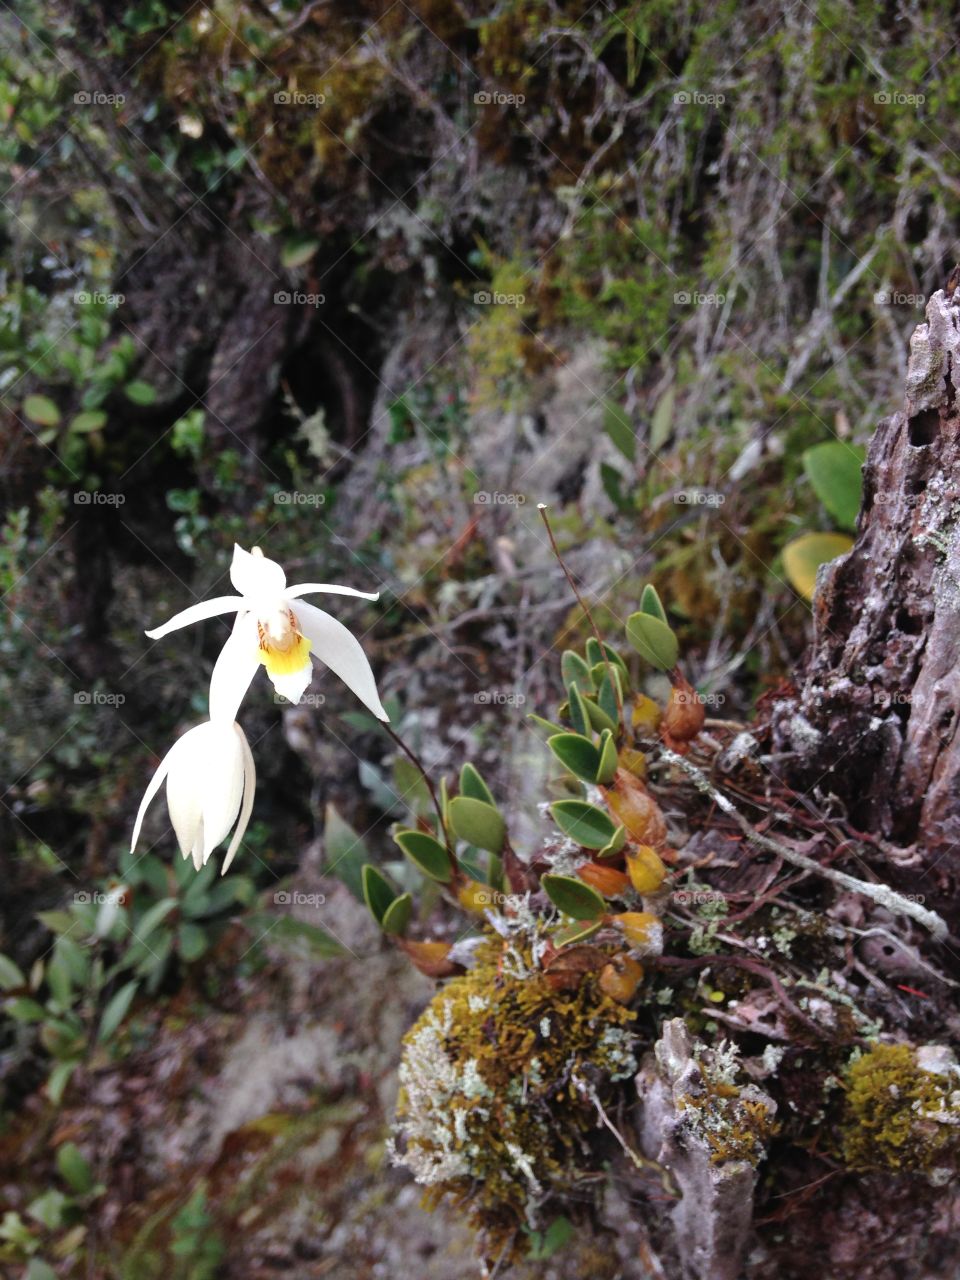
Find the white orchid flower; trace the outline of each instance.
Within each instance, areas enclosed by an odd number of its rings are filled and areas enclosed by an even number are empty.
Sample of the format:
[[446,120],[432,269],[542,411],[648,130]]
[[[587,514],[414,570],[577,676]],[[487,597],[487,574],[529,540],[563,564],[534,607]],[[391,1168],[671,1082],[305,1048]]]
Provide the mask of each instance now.
[[222,614],[237,613],[235,626],[218,659],[210,683],[210,719],[233,723],[241,702],[261,662],[278,693],[292,702],[298,702],[312,678],[311,654],[331,669],[375,716],[386,722],[389,718],[380,701],[370,663],[358,641],[345,626],[330,615],[300,599],[309,593],[326,593],[377,600],[380,593],[366,593],[335,584],[304,583],[287,586],[283,568],[254,548],[252,553],[235,545],[230,578],[239,595],[218,597],[187,608],[161,626],[145,634],[155,640],[179,628]]
[[151,779],[140,805],[131,842],[131,854],[136,846],[146,811],[165,778],[168,810],[183,857],[192,857],[196,870],[205,865],[213,851],[236,826],[221,872],[225,873],[234,858],[250,819],[256,779],[254,760],[244,733],[238,724],[208,721],[185,733],[169,751]]

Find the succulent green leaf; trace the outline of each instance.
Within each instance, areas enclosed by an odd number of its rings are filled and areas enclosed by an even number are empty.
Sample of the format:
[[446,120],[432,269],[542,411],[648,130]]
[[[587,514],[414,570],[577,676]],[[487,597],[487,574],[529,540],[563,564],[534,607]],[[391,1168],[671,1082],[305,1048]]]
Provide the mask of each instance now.
[[532,721],[537,728],[550,734],[560,734],[565,732],[563,726],[559,725],[544,718],[534,713],[528,713],[527,719]]
[[125,393],[130,401],[140,406],[150,406],[157,400],[157,393],[154,387],[142,380],[133,380],[124,387]]
[[651,423],[649,435],[649,449],[654,453],[658,452],[666,442],[670,434],[673,424],[676,394],[675,388],[671,386],[659,399],[653,413]]
[[84,1195],[91,1190],[93,1183],[93,1175],[89,1164],[74,1142],[68,1142],[59,1147],[56,1154],[56,1165],[61,1176],[74,1193]]
[[603,924],[603,920],[586,920],[564,925],[550,935],[555,946],[560,947],[584,941],[599,931]]
[[584,698],[584,705],[591,728],[596,731],[606,731],[615,732],[618,728],[617,717],[609,715],[605,709],[596,701],[590,698]]
[[595,781],[600,763],[600,752],[591,740],[579,734],[565,732],[551,736],[547,744],[558,760],[571,772],[581,779],[591,783]]
[[48,397],[37,394],[27,395],[23,403],[23,412],[26,417],[38,425],[49,427],[56,427],[61,421],[60,410],[53,400]]
[[636,438],[632,427],[628,421],[625,412],[611,400],[603,400],[603,423],[604,429],[614,445],[630,463],[634,462],[636,451]]
[[568,717],[575,733],[587,735],[590,731],[591,721],[584,697],[577,683],[573,682],[568,687]]
[[679,646],[676,636],[670,627],[660,619],[641,611],[632,614],[627,620],[626,631],[628,640],[643,658],[656,668],[662,670],[670,670],[676,665],[679,654]]
[[101,430],[107,423],[107,413],[100,410],[88,410],[75,415],[69,423],[69,430],[74,433],[85,434]]
[[654,586],[648,582],[645,586],[641,595],[640,606],[641,612],[660,619],[663,623],[668,623],[667,616],[659,595]]
[[592,690],[593,682],[588,664],[579,654],[572,650],[565,650],[561,658],[561,675],[565,687],[576,681],[582,689]]
[[614,838],[616,826],[607,813],[599,808],[586,802],[574,799],[565,799],[554,802],[550,807],[553,817],[561,831],[583,847],[593,849],[603,849]]
[[600,759],[596,777],[597,784],[608,785],[614,779],[618,766],[618,754],[615,739],[610,729],[604,729],[599,745]]
[[595,637],[591,636],[586,642],[585,649],[588,664],[591,670],[601,663],[605,668],[607,662],[619,668],[624,676],[628,674],[626,666],[620,654],[605,642],[602,647]]
[[102,1015],[98,1035],[98,1039],[102,1042],[108,1041],[118,1029],[128,1011],[139,988],[140,984],[138,980],[131,980],[118,989],[107,1003]]
[[26,978],[14,961],[4,954],[0,953],[0,990],[8,990],[26,985]]
[[459,779],[459,790],[461,795],[473,798],[484,802],[492,806],[496,803],[493,796],[480,773],[473,764],[466,762],[461,769]]
[[453,871],[450,857],[446,848],[437,838],[428,833],[417,830],[402,830],[395,833],[394,839],[404,853],[424,875],[433,880],[446,884],[452,879]]
[[577,878],[546,873],[541,879],[541,886],[553,904],[564,914],[576,920],[594,920],[605,915],[607,910],[605,901],[601,895]]
[[358,900],[363,900],[362,869],[368,853],[362,837],[343,819],[333,804],[328,803],[325,811],[324,834],[325,870],[338,877]]
[[380,871],[374,866],[370,864],[365,864],[362,869],[362,887],[364,900],[378,924],[382,924],[384,914],[394,899],[395,893],[389,883]]
[[458,837],[482,849],[498,854],[502,848],[506,834],[505,823],[499,811],[493,806],[475,798],[466,796],[457,796],[450,801],[449,809],[451,826]]
[[853,445],[840,441],[831,441],[808,448],[802,455],[804,468],[821,503],[843,529],[854,533],[862,496],[862,467],[865,460],[865,449],[861,446]]
[[413,899],[411,894],[407,892],[395,898],[385,912],[381,924],[384,933],[395,936],[400,936],[404,935],[409,925],[413,912]]
[[617,827],[613,837],[610,842],[601,849],[596,856],[598,860],[614,857],[620,853],[626,842],[627,833],[625,827],[621,825]]

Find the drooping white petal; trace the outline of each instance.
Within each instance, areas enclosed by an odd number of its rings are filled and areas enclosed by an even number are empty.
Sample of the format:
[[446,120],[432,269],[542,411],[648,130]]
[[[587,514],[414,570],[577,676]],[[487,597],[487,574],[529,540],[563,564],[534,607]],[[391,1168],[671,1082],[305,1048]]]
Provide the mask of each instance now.
[[231,581],[236,590],[249,599],[259,599],[282,596],[286,585],[286,579],[282,567],[275,562],[261,555],[254,555],[235,544],[230,572]]
[[258,641],[257,620],[251,614],[239,615],[232,633],[225,643],[217,659],[211,678],[209,697],[210,720],[219,723],[234,724],[239,707],[260,664]]
[[240,610],[244,605],[243,598],[236,596],[222,596],[190,606],[157,628],[144,632],[150,639],[158,639],[178,629],[215,616]]
[[267,670],[268,675],[277,693],[289,702],[297,704],[310,684],[313,676],[313,668],[308,655],[306,665],[298,670],[290,673],[274,673]]
[[158,792],[167,775],[171,758],[178,744],[174,745],[167,753],[154,773],[141,801],[134,828],[131,843],[131,854],[133,853],[137,844],[146,812],[151,802]]
[[310,641],[312,653],[339,677],[371,712],[381,720],[388,721],[389,717],[383,707],[378,694],[374,676],[368,660],[359,642],[346,627],[330,615],[309,604],[298,601],[294,609],[302,633]]
[[232,724],[207,722],[189,731],[176,745],[182,749],[172,754],[167,780],[167,801],[171,819],[183,855],[200,859],[200,866],[232,829],[240,807],[244,777],[243,751]]
[[323,593],[354,597],[374,601],[379,599],[380,593],[370,593],[335,584],[313,583],[299,583],[287,588],[284,593],[286,600],[296,599],[311,593]]
[[237,826],[227,851],[221,871],[221,875],[225,874],[232,862],[241,843],[249,822],[253,806],[256,778],[255,763],[247,740],[239,725],[235,723],[234,728],[239,737],[243,754],[244,774],[242,803]]

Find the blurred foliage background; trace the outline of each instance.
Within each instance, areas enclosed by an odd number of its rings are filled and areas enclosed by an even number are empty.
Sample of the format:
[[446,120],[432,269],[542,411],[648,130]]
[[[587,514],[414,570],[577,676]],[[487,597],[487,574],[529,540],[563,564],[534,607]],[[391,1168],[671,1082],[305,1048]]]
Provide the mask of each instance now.
[[[692,680],[722,711],[747,717],[757,697],[791,675],[807,639],[807,601],[789,585],[782,549],[800,534],[839,528],[802,455],[813,446],[840,442],[854,450],[899,402],[909,333],[956,260],[959,149],[955,10],[948,2],[878,7],[858,0],[774,4],[258,0],[250,3],[43,3],[0,8],[0,966],[8,1016],[0,1033],[0,1257],[13,1275],[337,1275],[310,1261],[347,1251],[358,1274],[418,1249],[425,1276],[454,1274],[448,1226],[424,1225],[403,1179],[390,1184],[379,1145],[398,1036],[427,985],[401,973],[355,905],[357,849],[373,858],[414,785],[405,763],[347,693],[325,677],[315,680],[312,707],[280,707],[260,688],[244,712],[260,773],[255,820],[234,873],[224,882],[176,866],[170,838],[156,814],[151,848],[138,862],[125,853],[142,788],[173,736],[205,713],[205,687],[222,624],[151,645],[143,631],[198,598],[224,591],[232,542],[259,543],[296,578],[344,582],[383,592],[379,605],[346,602],[337,614],[364,636],[396,723],[435,768],[454,767],[470,752],[496,781],[499,794],[533,810],[529,777],[543,775],[524,716],[560,686],[553,655],[581,624],[536,516],[536,502],[549,502],[561,545],[599,619],[615,632],[651,580],[671,606]],[[369,1238],[384,1196],[406,1187],[414,1246]],[[325,909],[276,913],[278,891],[326,897]],[[276,1088],[248,1096],[269,1063]],[[381,1008],[376,988],[392,982],[397,998]],[[291,1170],[313,1170],[312,1198]]]

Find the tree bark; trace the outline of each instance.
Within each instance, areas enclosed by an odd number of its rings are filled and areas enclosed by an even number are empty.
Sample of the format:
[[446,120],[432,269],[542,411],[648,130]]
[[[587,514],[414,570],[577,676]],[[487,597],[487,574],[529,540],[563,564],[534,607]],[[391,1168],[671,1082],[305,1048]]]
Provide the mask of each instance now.
[[824,803],[831,794],[841,800],[856,827],[884,838],[884,854],[893,867],[909,865],[951,921],[957,922],[956,889],[960,879],[960,740],[956,737],[960,704],[960,537],[955,533],[960,509],[960,412],[956,403],[954,367],[960,342],[960,290],[935,293],[911,339],[904,409],[880,422],[869,449],[855,545],[850,552],[820,570],[814,607],[815,633],[806,671],[796,695],[776,703],[772,713],[775,752],[783,753],[778,767],[798,790],[814,794]]

